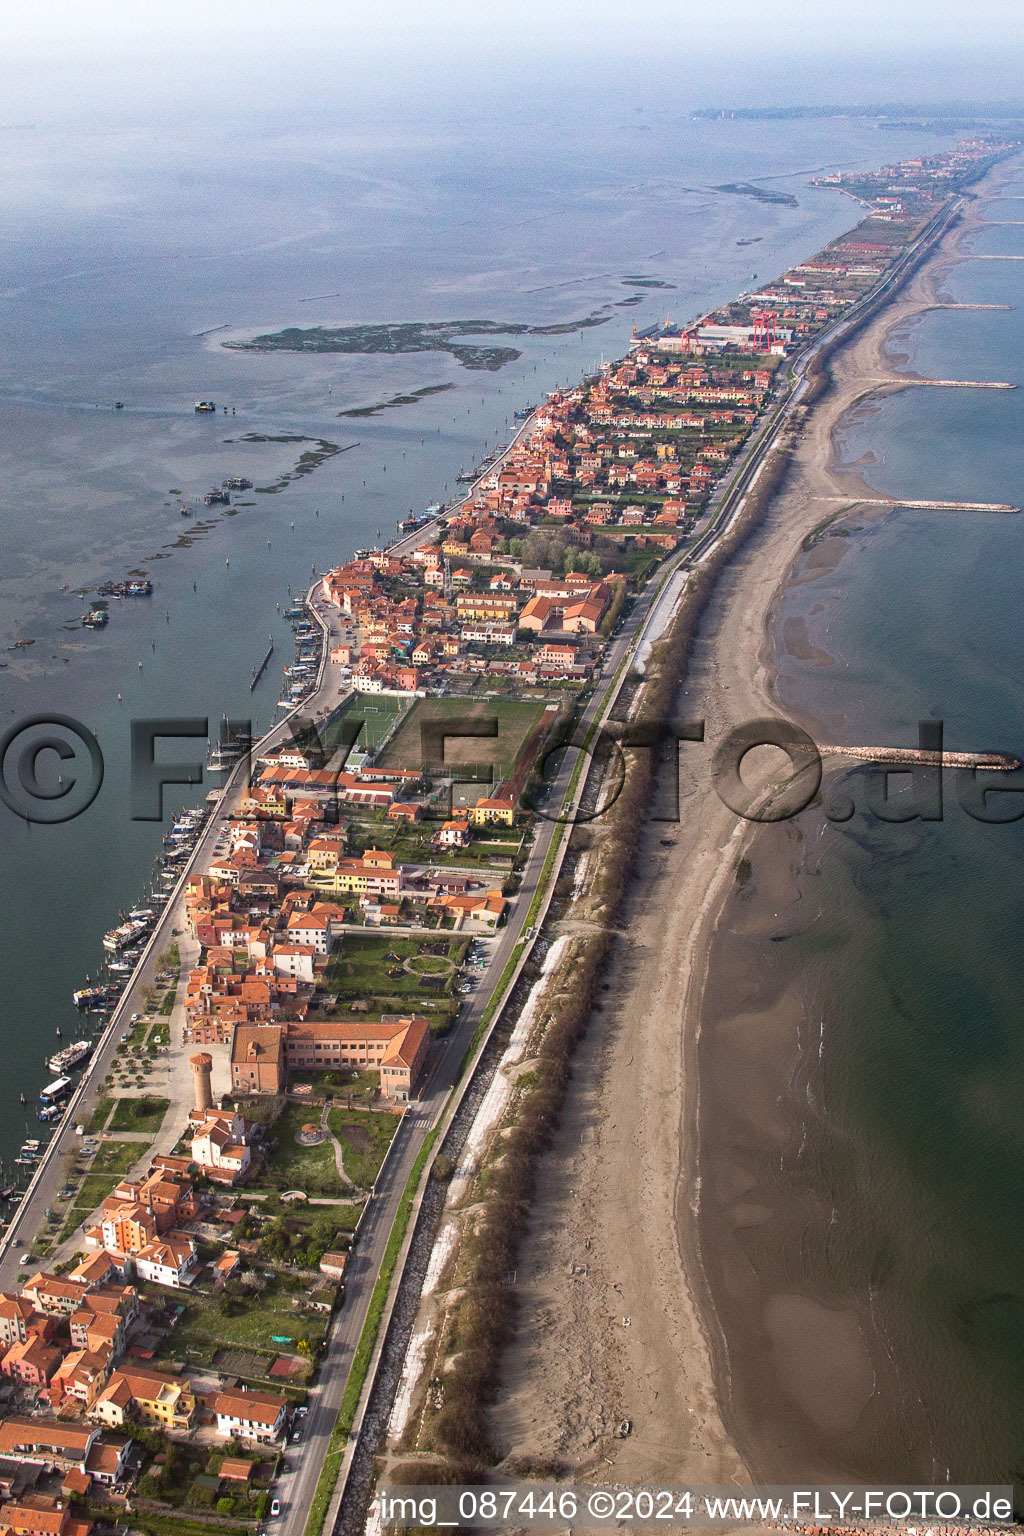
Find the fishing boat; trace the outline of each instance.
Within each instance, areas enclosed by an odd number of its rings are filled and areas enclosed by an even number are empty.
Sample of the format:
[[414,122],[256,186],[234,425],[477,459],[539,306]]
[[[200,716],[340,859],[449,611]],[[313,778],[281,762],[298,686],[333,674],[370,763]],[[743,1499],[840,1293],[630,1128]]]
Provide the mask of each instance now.
[[90,986],[75,991],[72,995],[72,1001],[77,1008],[84,1008],[98,1006],[107,1006],[114,990],[105,986]]
[[211,413],[216,411],[216,404],[214,401],[200,400],[195,403],[194,408],[197,413]]

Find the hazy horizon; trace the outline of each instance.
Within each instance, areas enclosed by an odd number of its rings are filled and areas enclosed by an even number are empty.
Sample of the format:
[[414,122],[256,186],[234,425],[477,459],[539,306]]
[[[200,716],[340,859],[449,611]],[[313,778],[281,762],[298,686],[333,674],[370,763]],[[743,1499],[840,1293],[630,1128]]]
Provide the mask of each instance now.
[[643,106],[646,111],[686,112],[698,107],[952,102],[1019,99],[1024,46],[1024,17],[1014,0],[986,0],[966,11],[960,5],[872,0],[846,12],[827,11],[808,0],[725,0],[713,10],[649,0],[631,8],[570,0],[552,6],[531,0],[480,7],[458,0],[430,8],[389,0],[375,6],[371,18],[353,4],[300,0],[286,14],[266,0],[225,0],[215,8],[190,0],[154,11],[118,0],[98,0],[87,8],[56,0],[46,6],[6,15],[0,75],[0,130],[53,120],[188,113],[214,122],[248,111],[298,111],[300,118],[343,107],[356,115],[436,116],[443,121],[451,97],[486,112],[504,110],[508,102],[591,111],[596,105]]

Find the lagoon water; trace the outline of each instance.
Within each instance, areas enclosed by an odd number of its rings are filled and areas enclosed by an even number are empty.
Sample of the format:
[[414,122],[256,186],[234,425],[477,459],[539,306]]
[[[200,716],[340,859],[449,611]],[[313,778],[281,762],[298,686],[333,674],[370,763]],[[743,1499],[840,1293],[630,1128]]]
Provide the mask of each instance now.
[[[867,811],[867,771],[856,769],[842,783],[858,808],[847,822],[808,811],[792,930],[771,951],[772,987],[796,986],[805,1003],[803,1135],[799,1155],[778,1170],[779,1185],[819,1212],[821,1240],[790,1247],[785,1257],[793,1289],[866,1308],[893,1370],[886,1443],[870,1452],[894,1476],[1012,1481],[1024,1455],[1020,1386],[1024,1365],[1024,1011],[1019,980],[1024,903],[1024,820],[985,826],[964,811],[949,773],[942,821],[885,824]],[[851,531],[835,568],[791,588],[780,607],[778,637],[787,620],[802,619],[817,659],[778,653],[782,702],[833,740],[916,745],[918,720],[942,719],[947,746],[1024,753],[1024,517],[896,510]],[[1024,387],[1010,392],[911,389],[854,410],[840,434],[841,454],[879,494],[1024,503]],[[890,336],[890,350],[905,368],[926,377],[1003,379],[1024,386],[1024,263],[967,261],[950,269],[941,286],[957,301],[1010,304],[1013,311],[932,311]],[[1024,253],[1022,229],[979,230],[963,249]],[[1022,816],[1020,794],[990,799],[991,813]],[[990,204],[990,217],[1008,218],[1021,202]]]

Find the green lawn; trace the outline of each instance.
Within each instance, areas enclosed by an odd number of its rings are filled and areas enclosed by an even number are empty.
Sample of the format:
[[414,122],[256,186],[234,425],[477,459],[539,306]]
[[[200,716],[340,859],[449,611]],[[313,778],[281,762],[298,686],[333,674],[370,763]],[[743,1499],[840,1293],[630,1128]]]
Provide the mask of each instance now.
[[299,1146],[294,1137],[303,1124],[317,1120],[320,1112],[319,1106],[288,1104],[274,1125],[272,1133],[276,1146],[265,1173],[265,1182],[282,1189],[297,1188],[309,1193],[338,1194],[344,1191],[337,1174],[333,1147],[329,1141],[310,1147]]
[[90,1216],[121,1180],[122,1174],[89,1174],[84,1178],[77,1194],[71,1215],[81,1221]]
[[328,1112],[328,1124],[343,1146],[345,1172],[362,1188],[369,1188],[374,1182],[401,1119],[393,1114],[335,1107]]
[[328,1221],[333,1225],[334,1235],[351,1233],[356,1226],[362,1205],[340,1202],[332,1205],[294,1205],[287,1208],[285,1219],[288,1229],[295,1234],[308,1233],[313,1226]]
[[[379,766],[420,770],[425,767],[422,728],[425,723],[441,721],[451,733],[445,747],[445,762],[450,766],[461,764],[493,765],[494,778],[508,777],[525,742],[542,714],[544,702],[501,698],[481,700],[456,697],[433,697],[418,700],[378,760]],[[484,722],[496,718],[498,722],[497,738],[459,738],[458,727],[461,722]]]
[[159,1129],[169,1104],[169,1099],[145,1096],[138,1098],[123,1098],[118,1100],[108,1127],[111,1131],[155,1132]]
[[[379,1074],[375,1071],[358,1071],[340,1068],[333,1070],[319,1072],[299,1069],[289,1075],[289,1084],[292,1089],[297,1085],[310,1085],[314,1097],[324,1098],[328,1097],[339,1098],[347,1102],[351,1099],[363,1100],[369,1102],[379,1095]],[[312,1111],[309,1118],[320,1112],[318,1107]],[[245,1113],[248,1118],[251,1112],[247,1107]]]
[[[321,1342],[325,1333],[327,1318],[321,1313],[292,1306],[292,1293],[282,1289],[273,1288],[261,1297],[248,1297],[235,1314],[226,1316],[221,1310],[219,1298],[189,1298],[184,1315],[175,1327],[170,1339],[176,1354],[187,1348],[235,1344],[273,1351],[295,1352],[295,1343],[304,1338],[313,1348]],[[296,1341],[291,1345],[277,1345],[272,1341],[275,1335]],[[293,1294],[303,1295],[301,1290]]]
[[97,1101],[85,1128],[90,1133],[96,1133],[104,1128],[113,1105],[114,1101],[110,1096],[102,1095]]
[[[342,944],[329,961],[324,987],[326,991],[338,994],[343,999],[364,998],[413,999],[418,996],[438,998],[451,990],[452,980],[447,978],[443,987],[425,987],[415,974],[405,970],[402,961],[420,956],[425,944],[419,939],[354,935],[346,933]],[[428,941],[428,948],[440,941]]]
[[134,1142],[113,1140],[101,1142],[91,1166],[90,1176],[102,1173],[112,1173],[123,1175],[144,1152],[145,1148]]

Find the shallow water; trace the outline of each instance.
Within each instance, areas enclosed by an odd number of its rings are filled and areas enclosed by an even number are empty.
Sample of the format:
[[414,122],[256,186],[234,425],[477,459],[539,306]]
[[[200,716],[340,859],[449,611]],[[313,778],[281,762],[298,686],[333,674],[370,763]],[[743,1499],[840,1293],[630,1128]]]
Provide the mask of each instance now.
[[[709,1014],[705,1068],[728,1061],[714,1031],[741,1006],[754,1014],[789,999],[777,1100],[786,1125],[785,1149],[773,1161],[767,1130],[744,1153],[772,1219],[748,1241],[766,1286],[857,1311],[875,1359],[878,1391],[856,1423],[827,1434],[784,1382],[776,1403],[781,1417],[834,1468],[888,1476],[1012,1481],[1024,1449],[1019,1383],[1024,1365],[1024,1143],[1019,1112],[1024,1075],[1019,959],[1023,901],[1021,823],[982,825],[958,801],[964,774],[946,773],[942,820],[882,821],[875,775],[858,767],[840,785],[856,806],[848,821],[828,818],[840,786],[827,777],[822,806],[810,808],[784,836],[767,828],[753,841],[751,886],[733,901],[717,960],[732,967],[732,989]],[[946,747],[1024,752],[1024,610],[1024,517],[894,510],[816,548],[836,561],[788,590],[779,608],[776,651],[781,699],[799,719],[829,723],[822,733],[865,744],[916,744],[918,721],[943,720]],[[1024,393],[919,388],[857,408],[839,435],[842,454],[879,494],[1024,503]],[[891,350],[923,377],[1021,379],[1024,263],[967,262],[952,269],[944,288],[956,300],[1015,304],[1013,312],[929,312],[891,337]],[[798,869],[796,897],[773,924],[758,885],[781,859]],[[772,1418],[747,1370],[766,1363],[737,1349],[732,1362],[742,1400]],[[979,231],[969,248],[1024,252],[1022,230]],[[1007,794],[989,802],[994,812],[1024,814],[1024,800]]]

